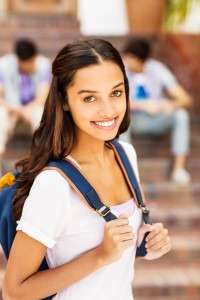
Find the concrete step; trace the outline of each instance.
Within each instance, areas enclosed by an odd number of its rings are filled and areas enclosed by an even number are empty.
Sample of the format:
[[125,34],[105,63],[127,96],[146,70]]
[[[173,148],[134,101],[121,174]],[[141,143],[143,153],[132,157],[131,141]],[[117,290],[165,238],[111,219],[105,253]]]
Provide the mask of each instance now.
[[191,230],[184,230],[181,232],[174,232],[170,230],[169,229],[169,234],[171,239],[172,245],[172,250],[165,256],[163,256],[162,260],[168,263],[171,262],[178,263],[182,263],[191,262],[196,263],[200,262],[200,233],[198,229],[195,229]]
[[[157,158],[153,157],[149,158],[148,157],[138,158],[138,165],[141,181],[142,182],[149,182],[147,183],[155,182],[159,183],[161,182],[170,181],[172,163],[171,159],[162,157],[163,156],[158,156]],[[200,152],[198,152],[198,156],[196,157],[190,157],[188,158],[186,163],[186,167],[188,171],[191,175],[192,181],[199,181],[200,171],[200,158],[199,154]]]
[[[170,150],[171,144],[170,146],[171,141],[170,143],[171,138],[169,133],[165,135],[158,136],[150,135],[134,135],[132,138],[132,143],[136,150],[137,154],[139,158],[155,158],[159,157],[160,158],[165,157],[169,158],[172,156]],[[195,116],[191,116],[192,120],[191,122],[194,124],[191,128],[190,143],[190,150],[189,157],[194,157],[199,158],[200,146],[200,134],[199,136],[200,129],[200,125],[199,116],[198,117],[198,121],[199,123],[197,123],[197,117]]]
[[0,24],[0,30],[1,28],[0,37],[3,39],[13,39],[13,34],[19,35],[23,36],[23,34],[28,34],[32,36],[32,38],[37,37],[50,37],[50,39],[53,35],[60,36],[67,35],[71,33],[75,33],[80,32],[80,23],[74,18],[66,15],[64,16],[52,16],[42,17],[36,16],[24,18],[22,16],[18,17],[9,18],[9,20],[2,21]]
[[12,141],[9,142],[6,149],[5,153],[3,154],[2,163],[2,174],[6,174],[6,173],[15,171],[15,163],[19,160],[26,156],[28,154],[30,147],[30,137],[25,138],[23,137],[21,138],[17,138]]
[[165,203],[169,201],[170,201],[170,203],[181,205],[180,204],[188,202],[192,203],[196,203],[198,204],[200,200],[200,186],[199,181],[192,182],[188,187],[183,187],[177,184],[173,183],[169,181],[159,182],[153,181],[155,182],[146,182],[141,180],[142,184],[141,185],[143,189],[145,195],[148,202],[153,201]]
[[162,297],[173,297],[177,299],[176,297],[183,297],[191,299],[194,297],[198,298],[200,295],[200,262],[193,264],[169,264],[165,265],[153,266],[148,267],[148,263],[146,266],[142,265],[141,267],[136,264],[135,273],[135,278],[133,284],[133,292],[136,299],[144,298],[149,299],[148,297],[155,299]]
[[65,45],[73,40],[78,38],[81,36],[80,31],[80,25],[78,21],[72,17],[67,15],[55,17],[51,16],[43,17],[37,17],[30,16],[26,18],[22,17],[12,17],[7,21],[2,21],[0,25],[0,37],[2,42],[0,46],[0,55],[13,51],[13,43],[14,41],[13,36],[15,39],[23,37],[30,37],[35,40],[41,53],[47,56],[51,59],[54,59],[57,52]]
[[195,229],[200,229],[200,203],[194,203],[188,201],[188,202],[181,203],[181,202],[180,198],[179,201],[175,202],[171,201],[166,201],[166,200],[163,202],[159,201],[159,203],[155,201],[148,201],[148,209],[150,210],[151,214],[152,221],[155,223],[158,222],[163,222],[167,228],[171,228],[174,229],[174,228],[183,230],[188,229],[197,228]]

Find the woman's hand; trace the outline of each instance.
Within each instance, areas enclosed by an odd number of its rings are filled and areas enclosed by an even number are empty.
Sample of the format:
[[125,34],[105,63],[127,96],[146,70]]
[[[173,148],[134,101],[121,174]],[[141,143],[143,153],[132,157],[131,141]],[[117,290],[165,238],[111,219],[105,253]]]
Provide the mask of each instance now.
[[163,224],[159,223],[157,223],[152,225],[146,224],[140,227],[138,231],[137,247],[138,245],[139,247],[141,243],[146,232],[150,232],[146,238],[146,242],[145,246],[147,250],[147,252],[146,256],[144,256],[145,259],[150,260],[156,259],[160,257],[170,251],[171,247],[170,237],[168,235],[168,230],[163,227]]
[[129,226],[129,221],[128,219],[129,213],[125,213],[125,214],[119,216],[119,218],[115,220],[106,223],[105,226],[104,235],[104,239],[102,243],[98,248],[98,254],[102,259],[104,265],[106,265],[114,262],[118,260],[126,249],[134,245],[134,239],[135,235],[134,235],[132,226],[130,224]]

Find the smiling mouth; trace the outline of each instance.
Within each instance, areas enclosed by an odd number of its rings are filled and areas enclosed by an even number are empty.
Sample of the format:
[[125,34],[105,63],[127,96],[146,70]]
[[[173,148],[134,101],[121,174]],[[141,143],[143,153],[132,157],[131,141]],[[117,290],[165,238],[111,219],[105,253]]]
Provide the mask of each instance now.
[[114,128],[116,124],[116,119],[119,117],[115,117],[114,119],[107,121],[92,121],[93,124],[100,128],[105,129],[112,129]]

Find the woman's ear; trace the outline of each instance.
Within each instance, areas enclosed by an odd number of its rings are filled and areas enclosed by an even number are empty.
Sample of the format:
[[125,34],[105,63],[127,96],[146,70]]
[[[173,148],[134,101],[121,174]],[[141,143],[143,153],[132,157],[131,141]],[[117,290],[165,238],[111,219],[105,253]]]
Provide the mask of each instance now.
[[63,110],[65,111],[69,111],[69,107],[67,103],[63,105]]

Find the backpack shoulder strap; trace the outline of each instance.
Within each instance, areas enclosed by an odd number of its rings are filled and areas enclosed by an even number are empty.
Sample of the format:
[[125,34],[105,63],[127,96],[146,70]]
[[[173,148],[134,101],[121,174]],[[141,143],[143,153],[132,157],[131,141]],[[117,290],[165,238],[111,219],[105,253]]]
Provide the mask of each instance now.
[[[143,219],[146,224],[152,224],[152,222],[149,215],[150,211],[147,208],[145,204],[144,195],[139,183],[135,175],[134,171],[123,147],[117,140],[113,140],[113,141],[109,143],[115,152],[116,157],[117,156],[119,164],[120,164],[128,183],[131,190],[134,196],[137,206],[141,208],[143,216]],[[146,243],[146,238],[148,234],[148,231],[144,236],[143,240],[141,244],[137,249],[136,252],[136,256],[139,257],[144,257],[147,253],[145,245]]]
[[144,222],[148,224],[152,224],[152,223],[149,216],[150,211],[146,208],[145,202],[144,195],[141,187],[136,177],[128,157],[123,147],[117,140],[112,140],[114,141],[109,142],[110,145],[113,149],[120,165],[122,169],[128,183],[136,202],[137,206],[142,210]]
[[79,167],[69,159],[65,159],[63,160],[55,161],[48,163],[46,167],[42,170],[49,169],[54,169],[58,171],[68,182],[75,190],[81,198],[86,204],[90,209],[95,210],[98,214],[104,218],[106,222],[113,220],[117,218],[115,215],[111,213],[111,208],[103,204],[100,197],[95,190],[83,173]]

